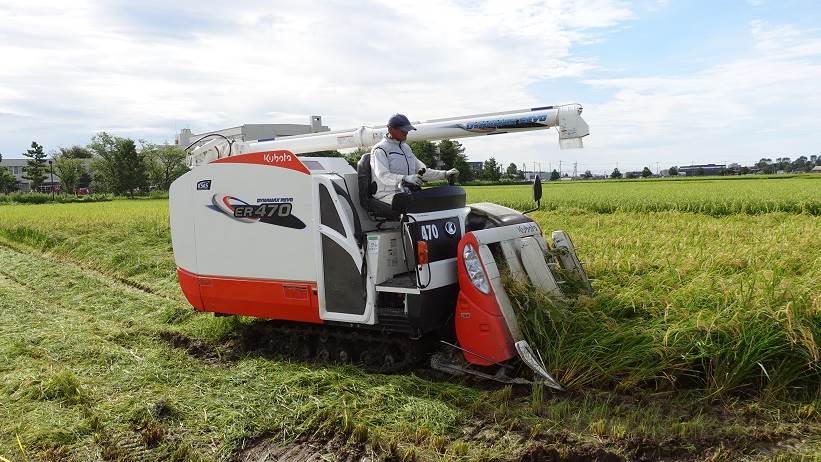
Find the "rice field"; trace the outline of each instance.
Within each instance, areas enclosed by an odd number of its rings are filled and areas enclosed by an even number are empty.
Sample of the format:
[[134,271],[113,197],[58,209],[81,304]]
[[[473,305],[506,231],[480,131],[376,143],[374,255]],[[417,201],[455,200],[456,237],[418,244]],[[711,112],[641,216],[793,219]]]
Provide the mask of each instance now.
[[[817,177],[805,176],[760,178],[750,177],[708,178],[694,178],[670,180],[594,181],[575,182],[561,181],[544,183],[542,205],[545,210],[573,208],[600,213],[627,212],[653,212],[670,211],[699,213],[714,216],[724,216],[738,214],[756,214],[780,212],[795,214],[821,215],[821,188]],[[470,187],[470,200],[496,202],[520,210],[532,208],[532,197],[530,191],[518,185]]]
[[[247,350],[238,341],[252,320],[213,317],[190,310],[177,287],[165,200],[121,200],[86,204],[0,205],[0,460],[243,460],[263,445],[320,444],[330,458],[361,457],[401,460],[649,460],[811,460],[820,453],[821,381],[821,178],[796,177],[776,179],[545,183],[542,209],[531,216],[546,230],[563,229],[570,233],[593,281],[596,295],[571,301],[554,300],[522,287],[510,287],[530,338],[541,350],[549,367],[571,391],[557,396],[543,390],[480,387],[420,371],[398,376],[367,374],[354,368],[302,365]],[[529,186],[467,187],[470,202],[491,201],[521,209],[531,207]]]

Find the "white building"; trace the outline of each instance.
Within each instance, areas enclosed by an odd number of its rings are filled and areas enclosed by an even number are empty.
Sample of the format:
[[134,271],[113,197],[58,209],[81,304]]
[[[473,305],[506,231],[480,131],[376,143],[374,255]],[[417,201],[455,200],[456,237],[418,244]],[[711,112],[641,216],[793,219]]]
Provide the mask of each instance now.
[[[0,161],[0,168],[7,168],[16,179],[16,184],[13,189],[23,192],[31,192],[31,181],[23,178],[24,173],[23,169],[28,163],[30,159],[26,158],[20,159],[11,159],[5,158]],[[55,173],[52,174],[52,170],[49,164],[49,159],[46,159],[45,170],[45,180],[39,188],[39,192],[51,192],[53,187],[59,187],[60,183],[60,177]],[[88,170],[92,159],[80,159],[83,163],[86,173]]]
[[[17,183],[14,189],[24,192],[29,192],[31,189],[31,181],[23,178],[24,173],[23,169],[28,163],[29,159],[9,159],[5,158],[0,161],[0,168],[7,168],[15,178]],[[55,174],[52,182],[51,171],[47,162],[45,166],[46,175],[46,179],[39,189],[43,192],[51,191],[52,185],[59,185],[60,181],[58,176]]]

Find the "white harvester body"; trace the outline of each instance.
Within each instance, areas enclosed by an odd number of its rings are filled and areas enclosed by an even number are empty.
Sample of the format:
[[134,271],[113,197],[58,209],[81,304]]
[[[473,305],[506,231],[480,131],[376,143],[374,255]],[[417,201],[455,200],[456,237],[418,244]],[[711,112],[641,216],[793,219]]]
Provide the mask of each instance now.
[[[441,186],[405,194],[403,205],[388,211],[372,209],[370,165],[366,154],[356,171],[342,158],[297,157],[297,153],[369,146],[379,141],[387,130],[377,127],[290,137],[261,142],[211,141],[197,147],[189,157],[190,171],[171,184],[170,199],[172,242],[181,286],[189,302],[199,311],[252,316],[346,332],[337,336],[333,347],[328,346],[326,330],[318,338],[326,338],[313,349],[320,357],[337,356],[369,362],[375,354],[391,365],[401,353],[386,346],[360,352],[348,344],[358,338],[354,332],[369,331],[370,346],[376,342],[373,332],[415,340],[433,337],[460,351],[464,366],[435,356],[431,364],[442,370],[488,374],[466,366],[509,366],[506,362],[519,356],[549,386],[560,388],[522,337],[515,312],[503,287],[499,258],[513,277],[561,295],[559,267],[588,282],[568,237],[562,231],[552,234],[553,245],[546,241],[539,226],[528,217],[511,209],[488,203],[465,205],[465,192],[457,186]],[[413,123],[418,129],[408,139],[439,139],[560,127],[560,139],[570,147],[581,147],[581,137],[589,133],[577,104]],[[492,378],[508,380],[505,375],[495,374]]]

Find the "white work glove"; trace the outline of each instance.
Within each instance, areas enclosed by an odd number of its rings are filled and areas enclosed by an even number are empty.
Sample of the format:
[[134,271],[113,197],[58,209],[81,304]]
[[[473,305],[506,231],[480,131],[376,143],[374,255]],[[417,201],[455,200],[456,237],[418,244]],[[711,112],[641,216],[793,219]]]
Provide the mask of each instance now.
[[459,174],[459,171],[455,168],[449,169],[451,170],[446,171],[446,177],[449,177],[454,176]]
[[413,184],[420,186],[423,184],[423,181],[419,174],[413,174],[411,175],[407,175],[403,177],[403,182]]

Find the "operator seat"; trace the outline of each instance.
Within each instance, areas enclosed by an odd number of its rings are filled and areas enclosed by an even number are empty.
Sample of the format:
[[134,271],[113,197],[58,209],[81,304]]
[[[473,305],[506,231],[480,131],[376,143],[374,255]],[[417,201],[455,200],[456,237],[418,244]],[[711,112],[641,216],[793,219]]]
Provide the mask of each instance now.
[[[372,179],[372,174],[370,161],[371,153],[363,155],[358,162],[357,167],[359,194],[360,203],[365,210],[375,218],[387,220],[399,220],[402,211],[396,210],[390,205],[373,197],[377,189],[377,184]],[[408,195],[405,193],[397,193],[396,196],[401,195]]]
[[374,218],[386,220],[399,220],[402,213],[417,213],[456,209],[464,207],[466,200],[466,193],[461,187],[450,185],[429,188],[414,192],[399,192],[394,195],[391,206],[372,197],[378,187],[372,179],[372,175],[370,163],[370,154],[364,154],[357,165],[358,182],[360,203]]

